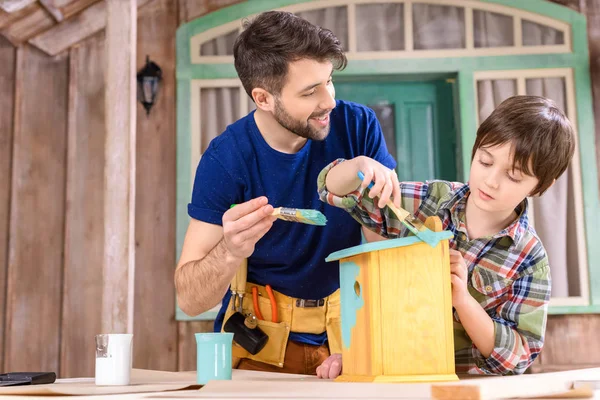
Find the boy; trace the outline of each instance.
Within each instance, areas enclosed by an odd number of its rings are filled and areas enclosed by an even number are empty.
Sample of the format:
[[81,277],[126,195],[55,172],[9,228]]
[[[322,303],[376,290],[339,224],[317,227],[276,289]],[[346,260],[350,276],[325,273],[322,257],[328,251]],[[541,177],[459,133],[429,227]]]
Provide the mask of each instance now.
[[[363,225],[388,238],[406,236],[408,232],[386,205],[392,195],[394,201],[423,221],[429,216],[437,216],[442,220],[444,229],[455,233],[450,243],[450,253],[456,369],[457,373],[484,374],[521,374],[529,367],[542,349],[546,324],[547,306],[550,295],[550,272],[547,255],[528,218],[527,196],[542,195],[567,168],[575,149],[574,131],[570,122],[551,100],[535,96],[514,96],[504,101],[479,127],[473,149],[469,180],[467,184],[433,181],[425,183],[411,182],[398,183],[395,172],[366,157],[357,157],[349,161],[337,160],[321,171],[318,182],[321,199],[329,204],[344,208]],[[340,354],[330,356],[317,370],[318,377],[333,378],[341,372]],[[362,192],[372,180],[375,184],[369,192]],[[357,176],[359,170],[366,176],[362,183]]]

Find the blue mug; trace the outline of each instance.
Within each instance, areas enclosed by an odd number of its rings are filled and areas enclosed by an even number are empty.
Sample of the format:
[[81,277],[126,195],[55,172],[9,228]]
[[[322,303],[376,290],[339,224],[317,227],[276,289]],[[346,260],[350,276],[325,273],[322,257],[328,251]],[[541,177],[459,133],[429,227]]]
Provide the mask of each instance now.
[[232,380],[232,349],[233,333],[196,333],[195,335],[197,346],[197,383],[203,385],[212,380]]

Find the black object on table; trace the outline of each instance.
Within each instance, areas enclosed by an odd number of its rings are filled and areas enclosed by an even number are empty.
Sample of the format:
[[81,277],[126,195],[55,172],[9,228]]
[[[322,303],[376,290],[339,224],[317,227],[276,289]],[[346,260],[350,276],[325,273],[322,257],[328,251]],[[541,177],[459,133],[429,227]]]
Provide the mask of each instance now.
[[56,374],[53,372],[16,372],[14,373],[0,374],[0,386],[32,385],[37,384],[41,384],[54,383],[56,379]]

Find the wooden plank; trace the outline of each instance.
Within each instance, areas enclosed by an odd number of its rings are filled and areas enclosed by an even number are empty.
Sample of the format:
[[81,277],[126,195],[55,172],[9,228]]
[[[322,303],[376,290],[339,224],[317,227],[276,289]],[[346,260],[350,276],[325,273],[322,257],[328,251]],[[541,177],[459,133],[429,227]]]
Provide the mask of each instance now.
[[55,23],[54,19],[36,2],[37,8],[22,18],[6,26],[0,33],[17,46],[36,34],[52,27]]
[[105,54],[106,83],[105,90],[106,129],[104,183],[104,244],[102,314],[102,331],[109,333],[133,333],[133,311],[135,256],[134,249],[135,209],[136,89],[135,73],[137,20],[137,6],[135,0],[107,0],[107,16]]
[[[5,178],[0,180],[0,337],[5,338],[4,324],[5,320],[5,305],[7,266],[8,260],[10,200],[12,159],[13,135],[15,72],[16,50],[9,42],[0,37],[0,65],[4,66],[0,70],[0,176]],[[0,367],[3,363],[4,349],[0,340]]]
[[79,41],[104,29],[106,22],[106,2],[100,2],[91,6],[72,18],[33,38],[29,42],[43,51],[51,55],[56,55]]
[[36,1],[37,0],[0,0],[0,8],[9,13],[16,12],[28,6]]
[[35,3],[27,7],[18,11],[13,12],[9,13],[5,11],[0,9],[0,29],[1,29],[21,19],[36,10],[40,8],[39,4]]
[[100,34],[74,48],[70,52],[68,139],[68,167],[66,188],[65,253],[61,335],[60,377],[94,376],[94,357],[81,357],[91,353],[95,347],[94,335],[101,332],[103,241],[104,237],[103,214],[104,160],[105,121],[104,116],[104,35]]
[[578,365],[596,365],[600,366],[600,343],[596,340],[592,340],[597,336],[600,329],[600,315],[594,314],[582,314],[580,315],[555,315],[549,316],[544,347],[541,353],[543,357],[542,366],[549,365],[555,366],[562,365],[566,368]]
[[[58,54],[84,39],[104,29],[106,25],[106,2],[99,2],[92,5],[77,15],[32,38],[29,42],[50,55],[54,55]],[[137,0],[138,7],[142,7],[151,0]]]
[[135,275],[134,320],[134,365],[141,368],[173,371],[177,370],[177,323],[174,318],[175,308],[175,298],[173,280],[176,259],[175,246],[176,149],[175,70],[176,57],[173,42],[177,27],[177,4],[171,0],[155,0],[142,9],[138,18],[138,33],[137,62],[138,70],[144,65],[146,54],[159,65],[164,73],[157,101],[148,117],[141,104],[137,103],[137,129],[139,133],[137,143],[136,208],[136,271],[144,271]]
[[58,8],[54,6],[53,2],[50,0],[38,0],[41,6],[54,18],[57,23],[59,23],[63,21],[64,17],[62,13]]
[[60,314],[64,236],[65,195],[67,93],[68,89],[68,57],[51,58],[29,46],[22,46],[17,52],[14,146],[12,177],[10,232],[11,243],[9,251],[7,304],[4,371],[59,371]]
[[195,333],[212,332],[214,323],[213,321],[192,321],[188,322],[178,322],[178,371],[191,371],[196,370],[197,365],[196,360],[196,348]]
[[[452,383],[407,383],[400,385],[392,385],[384,383],[340,383],[319,379],[313,376],[233,370],[233,381],[212,380],[199,391],[193,392],[189,391],[179,392],[176,398],[222,398],[235,399],[248,398],[249,392],[253,398],[288,398],[292,392],[294,398],[303,399],[325,398],[330,399],[391,399],[484,400],[516,398],[522,399],[573,398],[592,398],[593,394],[583,381],[597,378],[600,369],[591,369],[548,374],[495,377],[471,377],[463,381]],[[570,388],[575,385],[580,388],[576,390]]]
[[[4,28],[0,32],[15,45],[18,45],[25,42],[34,36],[56,25],[56,20],[42,7],[36,2],[36,8],[20,19],[11,23]],[[68,3],[63,7],[59,9],[65,19],[67,19],[100,0],[81,0],[74,2]]]
[[231,5],[243,2],[243,0],[179,0],[179,20],[181,24],[188,22],[206,14]]

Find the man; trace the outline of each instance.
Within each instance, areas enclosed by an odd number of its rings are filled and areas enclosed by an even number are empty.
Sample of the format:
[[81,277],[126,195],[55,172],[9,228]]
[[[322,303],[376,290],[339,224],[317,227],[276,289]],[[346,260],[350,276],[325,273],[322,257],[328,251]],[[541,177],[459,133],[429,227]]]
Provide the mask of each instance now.
[[[315,186],[319,172],[332,159],[366,155],[393,169],[396,163],[387,151],[380,126],[372,110],[357,104],[335,100],[331,73],[345,67],[347,61],[339,41],[330,30],[322,29],[288,12],[265,12],[246,25],[234,45],[235,67],[247,93],[256,104],[256,110],[233,124],[210,143],[197,168],[192,198],[187,210],[191,218],[175,275],[179,306],[187,315],[198,315],[222,301],[222,307],[215,322],[215,330],[219,331],[234,311],[235,303],[230,303],[229,285],[234,277],[243,279],[243,274],[235,275],[247,264],[247,280],[242,307],[244,314],[265,315],[258,325],[269,337],[266,347],[255,356],[234,345],[234,355],[242,359],[237,368],[294,373],[315,374],[316,369],[333,351],[339,350],[339,264],[324,262],[328,254],[360,243],[360,227],[346,212],[321,203]],[[271,215],[274,206],[321,210],[329,220],[324,227],[276,220]]]

